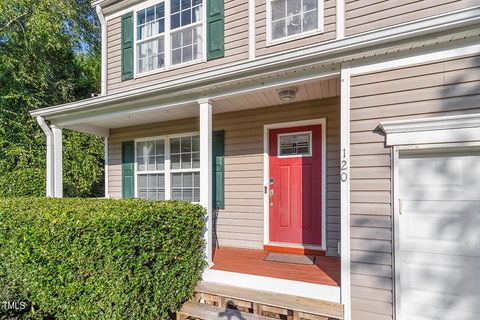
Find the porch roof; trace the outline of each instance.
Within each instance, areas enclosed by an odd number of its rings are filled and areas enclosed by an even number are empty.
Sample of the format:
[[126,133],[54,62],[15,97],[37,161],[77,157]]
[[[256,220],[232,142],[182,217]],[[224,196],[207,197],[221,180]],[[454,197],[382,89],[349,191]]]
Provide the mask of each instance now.
[[[456,22],[452,25],[462,27],[454,32],[450,29],[444,30],[445,17],[440,21],[429,21],[433,26],[430,30],[412,29],[414,25],[406,24],[392,35],[392,30],[381,30],[365,35],[360,35],[302,49],[242,62],[198,72],[187,76],[169,78],[152,85],[138,87],[93,98],[56,106],[31,111],[31,116],[42,117],[59,126],[70,129],[108,136],[108,129],[116,126],[113,122],[114,118],[129,120],[121,125],[133,125],[133,116],[139,121],[143,118],[152,122],[170,120],[169,116],[186,118],[198,115],[197,101],[207,98],[213,101],[260,91],[270,90],[294,84],[299,86],[309,82],[338,77],[341,63],[349,62],[356,64],[373,59],[377,60],[387,57],[411,54],[411,50],[435,50],[435,47],[455,40],[465,41],[480,34],[478,29],[472,28],[471,23],[480,20],[480,15],[473,18]],[[151,111],[156,111],[157,118],[153,120]],[[432,28],[440,31],[435,34],[426,34],[432,32]],[[101,119],[109,119],[110,123],[101,123]]]

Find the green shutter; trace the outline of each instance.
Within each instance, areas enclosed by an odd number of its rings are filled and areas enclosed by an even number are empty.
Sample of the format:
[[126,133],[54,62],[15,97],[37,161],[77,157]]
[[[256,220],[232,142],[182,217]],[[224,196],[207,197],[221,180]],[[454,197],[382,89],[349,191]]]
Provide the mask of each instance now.
[[134,62],[133,29],[133,13],[131,12],[122,16],[121,21],[121,74],[122,81],[132,79],[134,75]]
[[134,165],[135,161],[134,156],[134,141],[122,142],[122,198],[134,198],[134,189],[135,185],[134,178]]
[[207,60],[215,59],[224,56],[224,0],[207,0]]
[[212,184],[213,204],[215,208],[223,209],[225,205],[224,204],[224,131],[214,131],[212,137],[212,145],[213,157],[212,162],[213,166],[212,171],[213,171]]

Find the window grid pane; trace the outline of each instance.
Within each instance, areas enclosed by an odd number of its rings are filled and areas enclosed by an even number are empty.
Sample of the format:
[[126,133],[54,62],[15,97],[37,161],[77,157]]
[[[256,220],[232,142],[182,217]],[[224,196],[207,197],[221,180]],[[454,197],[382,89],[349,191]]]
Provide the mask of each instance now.
[[155,171],[164,170],[165,148],[165,141],[162,139],[158,140],[153,140],[137,142],[136,148],[137,156],[137,171],[141,172],[146,171]]
[[138,198],[148,200],[165,200],[165,183],[164,174],[140,174],[138,177]]
[[170,141],[170,148],[171,152],[170,156],[171,162],[171,169],[175,170],[182,169],[198,169],[200,166],[200,158],[199,145],[199,135],[179,138],[172,138]]
[[196,26],[194,27],[178,31],[172,32],[171,37],[171,45],[172,49],[171,53],[172,57],[172,65],[183,63],[195,60],[202,58],[202,26]]
[[271,0],[271,38],[274,40],[301,33],[317,29],[319,24],[318,17],[318,0]]
[[171,173],[172,189],[172,199],[177,200],[182,200],[196,202],[200,201],[200,172],[181,172],[179,173]]
[[305,134],[300,134],[284,135],[279,137],[279,143],[280,148],[279,156],[309,155],[311,152],[311,147],[310,134],[304,133]]

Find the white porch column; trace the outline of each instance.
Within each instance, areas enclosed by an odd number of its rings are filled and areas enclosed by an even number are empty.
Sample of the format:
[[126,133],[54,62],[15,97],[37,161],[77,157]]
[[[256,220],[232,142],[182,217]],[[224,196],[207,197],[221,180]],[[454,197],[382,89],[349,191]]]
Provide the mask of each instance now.
[[341,191],[340,195],[341,201],[341,248],[340,252],[341,256],[341,303],[344,304],[344,320],[351,320],[351,309],[350,256],[350,161],[350,72],[350,65],[347,63],[341,65],[341,96],[340,100],[341,144],[340,164],[341,172]]
[[212,185],[212,107],[209,100],[207,99],[198,101],[200,110],[200,203],[207,209],[207,217],[205,235],[206,248],[205,251],[207,261],[211,266],[212,262]]
[[46,197],[54,197],[54,183],[53,178],[54,180],[53,156],[53,136],[52,132],[50,128],[46,123],[44,118],[40,116],[37,116],[36,119],[41,128],[44,132],[46,136]]
[[104,177],[105,181],[104,185],[105,193],[105,198],[109,198],[110,197],[109,194],[109,139],[110,138],[106,137],[104,139],[104,163],[105,161],[104,168]]
[[51,128],[53,136],[53,152],[54,186],[54,197],[59,198],[63,198],[63,140],[63,133],[62,128],[52,124]]

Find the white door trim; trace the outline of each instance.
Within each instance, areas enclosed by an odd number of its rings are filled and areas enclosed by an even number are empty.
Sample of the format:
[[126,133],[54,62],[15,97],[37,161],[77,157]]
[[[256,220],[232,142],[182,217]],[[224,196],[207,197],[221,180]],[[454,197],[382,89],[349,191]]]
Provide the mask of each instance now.
[[322,250],[326,250],[326,174],[326,154],[327,150],[326,145],[326,118],[321,118],[317,119],[313,119],[296,121],[270,124],[264,125],[264,136],[263,140],[264,144],[263,162],[264,188],[264,245],[270,244],[269,233],[269,199],[268,195],[269,191],[269,130],[274,129],[287,128],[314,125],[321,125],[322,142],[321,140],[322,148],[322,182],[322,244],[320,248]]
[[443,151],[458,152],[476,150],[476,151],[480,150],[480,142],[473,143],[465,142],[461,142],[459,143],[431,144],[417,145],[393,146],[392,149],[392,161],[393,193],[393,239],[394,243],[393,247],[394,289],[394,310],[395,320],[401,320],[401,297],[400,280],[401,276],[400,271],[400,259],[399,255],[400,251],[399,222],[400,200],[400,196],[399,192],[400,188],[400,174],[399,169],[400,153],[416,153],[437,151],[439,152]]

